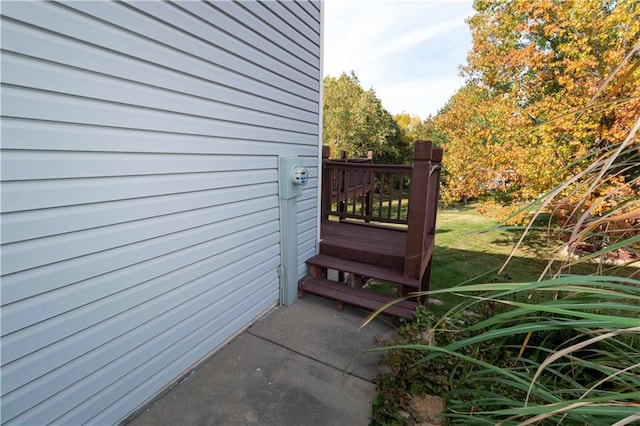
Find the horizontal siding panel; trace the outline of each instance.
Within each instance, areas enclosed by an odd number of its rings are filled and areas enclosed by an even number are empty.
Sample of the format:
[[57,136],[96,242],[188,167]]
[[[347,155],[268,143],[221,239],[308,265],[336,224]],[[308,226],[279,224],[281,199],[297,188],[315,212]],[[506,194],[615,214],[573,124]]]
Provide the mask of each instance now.
[[48,181],[44,180],[34,181],[8,182],[3,185],[3,208],[5,212],[39,209],[69,205],[93,203],[134,198],[225,188],[232,186],[243,186],[268,182],[276,182],[277,176],[276,170],[263,170],[261,171],[236,171],[212,173],[197,173],[178,175],[94,178],[59,180]]
[[316,217],[312,216],[309,219],[298,223],[297,231],[300,233],[303,233],[311,230],[316,233],[317,229]]
[[306,210],[315,209],[317,208],[317,200],[313,197],[309,197],[302,199],[302,198],[298,201],[297,205],[297,209],[298,213],[302,212]]
[[277,167],[275,156],[224,156],[153,154],[95,153],[38,151],[3,150],[2,177],[3,181],[100,177],[174,174],[232,171],[245,171],[271,169]]
[[[209,262],[208,269],[206,264],[196,265],[188,270],[180,272],[179,278],[194,277],[178,286],[173,285],[168,281],[173,277],[162,277],[143,287],[148,291],[153,290],[152,297],[143,305],[128,302],[120,293],[113,296],[114,301],[126,302],[119,314],[106,316],[103,322],[89,322],[71,336],[67,342],[74,344],[70,347],[66,347],[59,340],[3,368],[3,392],[7,394],[7,400],[3,395],[3,402],[12,407],[11,401],[22,399],[26,392],[34,392],[38,394],[42,391],[55,392],[55,385],[75,382],[76,372],[67,378],[59,378],[57,372],[50,378],[42,374],[63,367],[67,369],[72,366],[67,362],[89,353],[95,348],[103,350],[99,339],[110,341],[117,338],[126,340],[132,349],[144,340],[138,334],[129,338],[128,334],[140,324],[147,324],[159,315],[164,318],[165,309],[170,310],[184,303],[185,309],[202,299],[207,300],[211,292],[218,292],[219,283],[232,279],[239,274],[239,269],[234,269],[231,263],[223,263],[233,258],[246,271],[257,265],[262,265],[268,258],[278,254],[278,246],[271,243],[278,237],[271,235],[259,239],[258,250],[248,246],[236,248]],[[104,313],[107,301],[102,300],[95,303],[95,308]],[[130,350],[126,344],[123,348],[115,347],[109,351],[123,354]],[[75,366],[90,372],[99,367],[90,364]],[[139,299],[142,289],[132,289],[128,294]],[[178,322],[187,316],[188,311],[182,313],[181,317],[173,317]],[[153,284],[159,285],[164,293],[158,292],[153,288]],[[91,307],[78,309],[87,312]],[[167,328],[172,326],[173,322],[165,324]],[[247,256],[237,253],[244,250]],[[18,395],[12,392],[20,388]],[[28,368],[20,373],[19,368]],[[205,275],[194,275],[197,271]],[[77,314],[68,314],[75,317],[77,322]],[[270,274],[275,274],[275,266]]]
[[[214,256],[237,247],[231,244],[247,244],[248,233],[245,231],[219,239],[214,242],[195,247],[122,270],[85,281],[51,292],[10,304],[3,308],[3,322],[6,322],[6,331],[2,339],[7,345],[16,344],[7,350],[4,361],[8,362],[17,357],[36,350],[36,344],[45,345],[78,331],[78,327],[84,327],[88,323],[77,324],[68,318],[57,318],[49,323],[44,323],[26,332],[24,336],[8,334],[71,311],[76,307],[88,305],[94,300],[98,300],[135,287],[139,283],[146,282],[181,269],[186,266],[209,260]],[[277,231],[277,224],[271,223],[259,225],[251,229],[256,240]],[[37,336],[39,340],[23,344],[17,343]],[[91,312],[90,318],[100,318],[98,312]],[[106,306],[112,310],[120,307]],[[245,248],[245,252],[250,253],[249,249]],[[23,349],[28,346],[29,350]]]
[[246,7],[253,7],[255,11],[274,27],[281,32],[296,40],[310,52],[314,52],[319,51],[320,39],[299,17],[294,15],[287,9],[277,2],[269,1],[261,1],[259,2],[246,2]]
[[111,103],[92,99],[62,95],[48,92],[30,91],[10,86],[3,88],[3,114],[10,117],[114,127],[222,137],[226,138],[255,139],[265,139],[286,143],[309,143],[318,139],[313,134],[287,131],[274,128],[254,126],[201,117],[139,107]]
[[[96,258],[92,265],[89,261],[79,265],[85,268],[76,267],[77,262],[66,262],[57,265],[59,270],[53,270],[52,279],[53,283],[48,280],[46,273],[34,274],[30,272],[7,276],[10,285],[24,283],[33,295],[39,294],[48,289],[53,289],[72,284],[63,294],[73,294],[83,290],[84,285],[98,294],[109,294],[129,288],[139,283],[136,279],[148,280],[170,272],[190,263],[206,259],[216,253],[217,240],[212,240],[180,252],[174,253],[170,251],[165,255],[163,248],[172,241],[165,242],[158,247],[154,246],[148,247],[146,252],[137,251],[133,252],[124,249],[114,250],[112,255],[105,257],[103,263],[98,263],[99,257],[95,255],[86,257]],[[24,334],[18,333],[4,336],[3,361],[8,362],[24,352],[20,346],[12,346],[13,342],[22,341],[31,347],[30,351],[37,349],[38,341],[28,341],[32,338],[38,337],[43,339],[54,338],[54,335],[48,335],[37,331],[49,326],[45,324]],[[242,220],[238,219],[227,222],[228,234],[238,233],[237,226]],[[16,300],[22,300],[24,295],[16,285],[12,285],[7,288],[12,290]],[[135,261],[154,255],[152,248],[156,250],[160,255],[152,258],[152,261],[139,264]],[[131,266],[131,268],[121,270],[113,269],[113,260],[120,261],[122,267]],[[89,281],[72,281],[75,277],[85,275],[95,278]],[[268,216],[266,211],[257,215],[262,217],[262,220],[274,220],[273,215]],[[110,284],[113,288],[107,288],[99,287],[105,282]],[[59,333],[65,333],[65,328],[58,328]],[[50,267],[44,267],[37,270],[46,271]],[[126,257],[128,253],[132,254],[133,260]],[[33,321],[26,319],[25,326]],[[223,236],[226,229],[219,229]],[[61,325],[54,320],[52,324]],[[144,242],[139,244],[144,249]],[[86,266],[94,266],[93,270]],[[100,272],[107,274],[100,276]],[[73,325],[78,327],[81,323]]]
[[[37,324],[25,333],[44,338],[43,343],[36,343],[23,339],[7,339],[6,345],[10,355],[21,352],[21,356],[14,361],[7,360],[3,370],[2,393],[9,393],[39,378],[42,383],[49,383],[47,377],[43,375],[62,366],[105,342],[127,333],[139,323],[147,322],[161,313],[163,308],[176,306],[194,298],[201,298],[204,293],[214,287],[211,283],[226,277],[231,278],[261,262],[262,256],[278,254],[277,234],[269,234],[256,239],[258,244],[238,246],[172,273],[161,276],[120,293],[116,293],[109,297],[67,313],[48,324]],[[135,319],[123,320],[131,314],[125,312],[131,312]],[[45,335],[47,330],[54,335]],[[51,383],[61,383],[57,380]],[[264,280],[257,280],[262,284]]]
[[[216,52],[216,48],[209,45],[205,51],[187,52],[158,43],[155,38],[143,37],[138,34],[120,30],[98,20],[80,15],[59,5],[50,3],[8,2],[3,5],[3,15],[22,22],[27,22],[38,27],[135,58],[165,67],[176,69],[186,74],[198,76],[210,81],[216,81],[237,89],[262,95],[280,102],[310,111],[317,111],[317,92],[312,98],[309,94],[302,96],[279,89],[283,84],[286,88],[286,80],[281,81],[279,86],[270,81],[262,83],[259,78],[236,71],[234,68],[242,69],[248,66],[247,62],[222,51]],[[101,2],[67,3],[71,5],[98,8],[100,13],[118,14],[123,23],[134,20],[148,31],[152,31],[151,37],[167,38],[168,27],[138,14],[132,14],[130,10],[114,3]],[[168,42],[189,40],[184,47],[190,50],[189,44],[193,39],[175,30],[175,37]],[[205,53],[210,57],[203,59],[200,55]]]
[[[298,223],[297,230],[299,234],[298,245],[302,244],[308,238],[314,240],[314,244],[318,237],[318,232],[317,221],[315,217],[313,217],[308,220]],[[301,260],[301,262],[306,261],[306,258]]]
[[[115,249],[86,255],[62,262],[48,265],[19,273],[3,276],[3,294],[2,302],[5,306],[11,303],[94,277],[132,265],[194,246],[211,241],[215,243],[216,238],[246,229],[253,223],[260,224],[278,217],[277,210],[261,210],[255,213],[234,210],[231,217],[220,216],[212,219],[215,223],[205,226],[167,235],[163,237],[141,241]],[[3,332],[7,332],[9,324],[3,324]]]
[[[312,227],[304,232],[300,233],[298,239],[298,253],[304,253],[316,247],[317,237],[316,228]],[[309,257],[304,257],[299,259],[300,263],[304,263]]]
[[[140,266],[135,266],[124,271],[120,271],[73,286],[70,290],[64,289],[51,297],[60,299],[69,294],[76,295],[82,303],[73,308],[67,301],[59,310],[70,309],[42,324],[30,318],[26,321],[32,324],[24,332],[11,334],[2,338],[3,346],[3,359],[6,352],[5,363],[10,363],[82,331],[136,305],[129,297],[138,299],[151,296],[170,290],[176,283],[194,280],[226,265],[235,265],[240,266],[245,265],[245,259],[254,253],[278,248],[277,234],[273,232],[273,223],[255,226],[255,244],[247,246],[246,235],[237,238],[227,237],[220,240],[221,245],[237,244],[222,250],[213,250],[196,258],[175,267],[176,262],[193,253],[189,251],[177,255],[170,255],[165,258]],[[88,298],[92,293],[100,297],[95,304]],[[161,260],[167,261],[171,266],[160,265]],[[145,278],[137,282],[132,281],[141,277]],[[24,380],[16,375],[16,381]],[[17,387],[27,382],[18,382]],[[102,286],[112,285],[113,289]],[[245,238],[244,242],[237,239]]]
[[314,199],[318,200],[317,202],[319,203],[318,197],[319,195],[319,189],[318,185],[319,183],[317,179],[314,179],[310,180],[309,186],[306,191],[303,191],[303,194],[300,200],[300,201],[304,201],[310,199]]
[[[311,87],[315,87],[312,77],[299,73],[292,74],[281,62],[275,61],[256,49],[239,42],[236,37],[219,30],[215,25],[206,24],[201,20],[185,13],[182,9],[163,2],[133,2],[126,5],[113,3],[111,8],[103,4],[94,2],[67,3],[68,6],[125,29],[156,43],[224,67],[234,72],[282,89],[303,98],[312,100],[318,95]],[[284,76],[280,74],[285,72],[290,76]],[[132,13],[133,9],[142,13]],[[300,84],[307,81],[309,85]]]
[[3,214],[0,233],[3,244],[66,233],[166,215],[252,199],[269,194],[276,195],[278,190],[276,182],[261,184],[217,189],[133,199],[35,210]]
[[[3,376],[2,387],[3,395],[9,393],[103,344],[135,328],[136,324],[148,321],[161,313],[194,297],[202,297],[202,293],[212,288],[212,281],[216,282],[219,270],[224,267],[232,268],[230,260],[246,267],[252,265],[243,260],[263,251],[278,254],[277,237],[267,235],[257,246],[262,249],[257,251],[246,243],[242,246],[232,248],[222,254],[164,275],[140,284],[125,291],[116,293],[109,297],[97,300],[90,304],[76,308],[57,319],[56,324],[46,325],[59,339],[47,338],[47,344],[39,344],[32,353],[27,351],[36,345],[27,341],[21,346],[4,349],[10,352],[8,355],[19,352],[25,353],[13,361],[3,359]],[[6,346],[20,344],[8,338]],[[53,325],[61,325],[66,328],[60,331]],[[136,317],[126,320],[130,314]],[[235,269],[237,275],[241,270]]]
[[[289,62],[310,75],[319,76],[319,58],[317,54],[317,49],[310,51],[306,49],[284,34],[276,30],[267,22],[261,17],[250,11],[250,2],[236,2],[225,1],[208,3],[208,6],[214,8],[230,17],[231,18],[221,22],[227,31],[232,33],[237,36],[241,34],[243,39],[248,42],[257,36],[264,42],[264,41],[274,44],[276,48],[282,51],[281,55],[287,55],[294,59]],[[320,79],[316,78],[312,87],[317,86]],[[193,3],[182,3],[181,6],[195,4]],[[303,61],[303,63],[295,62],[297,61]]]
[[314,220],[316,216],[316,209],[314,208],[312,209],[308,209],[300,211],[299,211],[297,219],[299,224],[310,220]]
[[[197,52],[203,57],[218,60],[219,53],[212,50],[211,46],[222,47],[224,53],[251,60],[244,59],[242,65],[233,69],[238,72],[245,73],[259,80],[266,80],[266,76],[270,76],[270,83],[309,99],[314,99],[317,94],[316,89],[318,84],[317,70],[311,70],[307,73],[298,70],[291,66],[292,58],[273,48],[273,43],[261,43],[262,38],[254,33],[249,43],[241,39],[242,34],[238,31],[231,33],[225,24],[233,21],[221,19],[221,15],[204,3],[184,2],[179,5],[159,2],[139,2],[131,3],[131,7],[138,9],[173,27],[188,29],[190,38],[186,39],[184,43],[178,43],[175,34],[165,29],[162,34],[162,38],[157,38],[159,34],[154,35],[156,39],[193,53]],[[203,44],[195,43],[196,39]]]
[[7,84],[56,93],[61,93],[115,103],[209,119],[235,122],[244,125],[274,128],[302,133],[312,133],[316,127],[315,123],[299,121],[265,112],[252,110],[196,96],[183,94],[157,87],[143,86],[135,82],[126,81],[95,73],[67,67],[63,68],[53,63],[38,61],[11,54],[4,54],[3,63],[8,71],[3,73],[3,81]]
[[254,90],[255,93],[250,92],[252,85],[240,88],[227,87],[223,81],[209,81],[200,76],[188,74],[166,67],[162,67],[111,51],[90,46],[83,41],[75,40],[32,27],[27,27],[6,19],[3,23],[3,49],[7,52],[17,52],[22,55],[93,72],[151,87],[156,87],[236,106],[259,111],[270,111],[283,117],[317,124],[318,120],[317,108],[314,112],[302,109],[268,98]]
[[151,154],[90,153],[84,152],[3,150],[4,164],[2,172],[3,181],[24,180],[61,179],[76,178],[174,174],[233,171],[252,171],[275,168],[276,159],[272,156],[232,156]]
[[320,1],[301,1],[296,3],[299,7],[305,10],[305,11],[314,22],[311,22],[312,26],[316,29],[317,33],[320,34]]
[[[318,151],[317,151],[310,155],[305,154],[301,154],[301,158],[305,167],[310,167],[317,168],[318,164]],[[317,177],[317,173],[315,176]]]
[[315,197],[318,197],[318,183],[317,179],[309,179],[307,187],[303,191],[302,196],[298,200],[298,202],[305,202],[311,200],[318,202],[318,199]]
[[[265,275],[274,277],[278,259],[274,255],[274,251],[270,249],[271,260],[262,254],[248,260],[261,261],[253,268],[245,268],[242,274],[233,273],[233,268],[229,267],[219,275],[226,281],[219,281],[217,277],[208,276],[189,283],[192,287],[197,286],[208,291],[185,300],[188,296],[174,291],[140,306],[136,310],[111,319],[106,323],[87,329],[77,337],[72,337],[79,343],[73,346],[75,353],[81,352],[71,365],[67,364],[58,372],[62,381],[53,382],[45,379],[44,392],[38,390],[40,381],[33,382],[28,388],[54,397],[52,403],[44,405],[41,415],[48,416],[49,421],[65,412],[70,406],[56,407],[60,399],[69,400],[69,393],[75,391],[73,404],[80,403],[97,388],[105,386],[104,381],[110,382],[130,369],[144,363],[145,356],[149,356],[149,346],[155,351],[160,352],[171,346],[179,336],[186,334],[190,331],[179,328],[193,316],[203,324],[208,324],[210,329],[215,329],[217,324],[211,324],[211,318],[218,316],[228,307],[225,303],[227,298],[240,288],[247,287],[247,283]],[[126,327],[131,328],[132,321],[138,322],[140,312],[146,317],[153,316],[138,328],[120,334],[117,339],[109,341],[109,347],[88,347],[81,345],[86,341],[97,340],[90,335],[114,334],[113,330],[121,331]],[[55,351],[48,348],[33,366],[40,372],[57,361]],[[3,407],[3,414],[14,415],[21,414],[7,402],[7,407]],[[86,379],[67,390],[65,384],[73,385],[73,378]],[[115,356],[119,360],[115,363],[104,363]],[[143,357],[136,360],[131,359],[131,354]],[[70,371],[74,363],[79,370]],[[105,365],[92,365],[99,360]],[[10,379],[12,370],[8,369],[7,373]],[[97,379],[104,383],[91,383]],[[37,424],[39,419],[29,419]],[[19,407],[22,411],[31,407]],[[55,385],[63,385],[55,390]],[[6,408],[13,410],[7,414]],[[187,292],[179,288],[180,293]],[[36,376],[30,373],[29,378]],[[273,297],[268,303],[274,302]]]
[[317,153],[317,140],[299,140],[294,144],[283,144],[267,140],[251,139],[237,139],[192,135],[166,133],[131,129],[110,128],[79,124],[44,122],[4,117],[2,121],[2,144],[4,149],[17,149],[112,152],[206,154],[229,155],[244,155],[251,153],[258,155],[272,155],[276,153],[286,156]]
[[[307,28],[311,30],[310,39],[312,40],[316,40],[320,34],[320,28],[319,21],[312,16],[306,13],[306,10],[299,5],[298,2],[292,1],[294,2],[280,2],[281,6],[288,10],[292,15],[296,16],[299,21],[305,26],[295,25],[299,32],[301,27],[306,31]],[[288,23],[292,21],[287,20]]]
[[306,21],[303,13],[298,14],[297,12],[303,12],[296,8],[295,12],[289,6],[288,8],[287,2],[271,2],[267,1],[261,4],[263,4],[274,13],[278,16],[280,21],[285,23],[288,26],[287,31],[295,31],[298,35],[298,37],[308,40],[313,45],[319,44],[319,34],[314,27]]
[[[310,226],[308,227],[304,227],[304,231],[299,231],[298,240],[298,245],[301,246],[310,240],[315,240],[317,236],[317,230],[316,226]],[[312,223],[314,221],[310,220],[308,222]],[[306,220],[305,223],[307,222]]]

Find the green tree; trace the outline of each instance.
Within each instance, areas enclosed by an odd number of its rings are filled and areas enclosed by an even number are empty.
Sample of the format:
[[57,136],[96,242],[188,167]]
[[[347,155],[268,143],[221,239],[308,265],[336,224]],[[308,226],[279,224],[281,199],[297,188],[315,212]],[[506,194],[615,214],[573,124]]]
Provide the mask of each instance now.
[[342,151],[346,151],[350,157],[365,157],[368,151],[373,151],[375,162],[380,163],[403,163],[409,160],[411,153],[411,146],[403,139],[401,130],[391,115],[383,106],[373,89],[364,90],[353,70],[350,74],[342,73],[338,78],[329,76],[325,77],[323,83],[324,98],[323,105],[323,144],[330,146],[334,156]]
[[411,144],[418,140],[430,140],[440,146],[445,139],[445,135],[437,131],[434,126],[434,117],[430,115],[424,119],[422,119],[418,116],[403,112],[394,116],[394,119],[400,128],[403,137]]

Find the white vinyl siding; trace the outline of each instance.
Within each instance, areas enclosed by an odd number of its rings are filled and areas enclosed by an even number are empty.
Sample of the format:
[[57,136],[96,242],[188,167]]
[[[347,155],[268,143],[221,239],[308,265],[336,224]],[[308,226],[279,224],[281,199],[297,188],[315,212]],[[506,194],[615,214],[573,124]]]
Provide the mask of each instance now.
[[2,424],[106,424],[120,422],[173,380],[279,300],[280,233],[277,170],[279,156],[300,156],[311,175],[298,204],[298,276],[305,274],[304,260],[314,253],[317,241],[318,153],[320,77],[320,2],[231,1],[213,2],[40,2],[2,1],[2,55],[1,352]]

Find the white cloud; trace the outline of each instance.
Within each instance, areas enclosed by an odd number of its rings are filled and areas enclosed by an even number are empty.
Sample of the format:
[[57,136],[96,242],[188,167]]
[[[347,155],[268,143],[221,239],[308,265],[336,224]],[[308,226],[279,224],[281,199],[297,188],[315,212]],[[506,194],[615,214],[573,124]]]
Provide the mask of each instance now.
[[412,30],[406,33],[395,33],[389,40],[378,40],[375,46],[369,46],[373,51],[368,55],[364,55],[362,60],[367,64],[371,64],[397,53],[401,53],[412,54],[408,50],[416,47],[422,43],[427,41],[436,39],[450,33],[455,27],[465,24],[458,19],[454,19],[424,28],[420,28]]
[[443,107],[450,96],[463,86],[464,80],[460,77],[454,77],[450,78],[418,80],[406,81],[393,84],[382,84],[380,89],[376,89],[376,93],[382,101],[384,107],[392,114],[396,114],[405,112],[425,118],[429,115],[435,115],[439,109]]

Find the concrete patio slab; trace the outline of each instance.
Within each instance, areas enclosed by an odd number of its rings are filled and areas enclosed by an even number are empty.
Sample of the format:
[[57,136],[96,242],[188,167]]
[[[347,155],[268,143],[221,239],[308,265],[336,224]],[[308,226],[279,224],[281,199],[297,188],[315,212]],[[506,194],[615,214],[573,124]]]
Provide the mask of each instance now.
[[[362,330],[357,330],[367,313],[353,308],[337,311],[333,302],[308,296],[288,308],[279,308],[248,329],[199,366],[190,377],[174,387],[129,423],[134,426],[165,425],[368,425],[371,412],[371,405],[375,389],[373,378],[381,371],[375,354],[361,354],[364,350],[375,347],[374,336],[387,337],[394,328],[380,318]],[[352,365],[344,372],[350,361]]]

